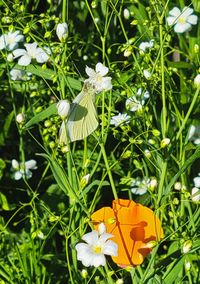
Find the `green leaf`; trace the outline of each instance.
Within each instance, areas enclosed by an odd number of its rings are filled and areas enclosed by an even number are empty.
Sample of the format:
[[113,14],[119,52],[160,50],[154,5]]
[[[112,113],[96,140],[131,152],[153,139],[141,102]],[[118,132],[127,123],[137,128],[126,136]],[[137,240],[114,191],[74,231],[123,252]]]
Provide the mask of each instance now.
[[57,76],[61,77],[66,83],[66,85],[68,85],[73,89],[80,91],[81,89],[81,82],[78,80],[68,76],[65,76],[63,73],[54,71],[54,70],[48,68],[44,69],[41,66],[37,65],[33,65],[31,64],[26,67],[25,67],[17,64],[12,67],[19,70],[24,70],[42,78],[48,80],[52,80]]
[[0,179],[1,179],[3,175],[3,171],[6,166],[5,162],[3,162],[5,161],[0,158]]
[[173,177],[168,185],[165,190],[164,195],[162,199],[162,205],[168,197],[168,196],[170,193],[171,188],[175,183],[177,181],[181,174],[185,172],[189,166],[191,166],[196,159],[200,158],[200,146],[198,146],[194,154],[188,159],[187,160],[177,173],[177,174],[173,175],[175,176]]
[[13,111],[6,117],[5,122],[3,127],[3,131],[0,134],[0,146],[3,146],[5,143],[5,139],[7,138],[8,134],[11,124],[14,114],[14,111]]
[[34,117],[25,124],[24,128],[28,128],[34,125],[35,124],[36,124],[54,114],[57,112],[56,103],[51,105],[48,108],[35,115]]
[[[175,281],[182,270],[184,265],[185,260],[185,256],[182,257],[182,258],[174,260],[168,268],[166,272],[163,277],[164,282],[165,284],[169,284],[176,283],[173,281]],[[178,279],[180,280],[179,277]]]
[[3,208],[1,209],[8,211],[6,210],[10,210],[9,204],[8,204],[6,196],[0,192],[0,208]]

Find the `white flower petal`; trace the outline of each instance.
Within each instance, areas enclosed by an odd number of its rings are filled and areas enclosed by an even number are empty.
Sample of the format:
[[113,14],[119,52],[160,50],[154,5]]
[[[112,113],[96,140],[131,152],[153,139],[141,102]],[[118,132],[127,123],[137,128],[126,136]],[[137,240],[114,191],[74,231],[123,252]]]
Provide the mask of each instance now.
[[85,70],[86,74],[90,77],[92,77],[96,75],[95,71],[91,68],[87,66],[86,66]]
[[195,187],[193,189],[192,187],[191,198],[193,202],[199,202],[200,200],[200,189]]
[[100,62],[96,64],[96,69],[95,67],[96,72],[100,74],[102,76],[104,76],[108,73],[109,69],[101,63]]
[[193,180],[195,187],[196,187],[200,188],[200,177],[195,177]]
[[28,66],[31,62],[31,57],[28,55],[27,54],[23,55],[23,56],[19,58],[18,63],[19,65],[24,66]]
[[87,243],[91,245],[96,244],[98,240],[98,233],[97,231],[93,231],[91,232],[86,234],[82,237],[82,241],[83,240]]
[[187,23],[177,23],[174,27],[174,31],[177,33],[182,33],[187,31],[191,28],[191,24]]
[[36,161],[32,159],[33,160],[26,161],[25,163],[25,167],[27,170],[30,169],[37,169],[37,162]]
[[48,61],[49,57],[49,55],[40,48],[39,49],[38,47],[37,52],[35,56],[37,62],[39,63],[43,63]]
[[186,18],[192,14],[194,10],[193,9],[186,6],[183,8],[182,14],[181,12],[181,17],[185,17]]
[[101,236],[100,234],[99,241],[104,243],[110,238],[115,237],[111,234],[107,233],[103,233]]
[[18,171],[19,167],[19,162],[16,160],[14,159],[11,161],[13,169],[17,169]]
[[191,125],[189,130],[188,139],[191,139],[194,134],[195,134],[196,127],[193,125]]
[[26,50],[24,49],[17,49],[13,51],[14,58],[18,58],[16,57],[22,56],[26,54]]
[[187,22],[193,25],[196,25],[198,21],[198,17],[195,15],[190,15],[189,17],[188,15]]
[[14,179],[16,180],[20,180],[22,177],[23,176],[21,172],[20,171],[16,171],[14,174]]
[[174,25],[177,21],[177,19],[175,17],[171,16],[169,16],[169,18],[168,16],[166,20],[169,26],[170,26]]
[[100,265],[104,266],[106,264],[106,260],[104,255],[102,254],[97,255],[99,254],[95,255],[94,259],[93,260],[93,266],[95,267],[99,267]]
[[107,255],[114,256],[118,256],[118,245],[114,242],[110,240],[108,240],[105,245],[103,251],[104,254]]
[[102,223],[104,222],[100,223],[98,227],[98,231],[99,235],[101,235],[105,233],[106,231],[106,227],[104,223]]
[[173,9],[169,11],[169,15],[170,15],[174,17],[179,17],[181,13],[180,9],[176,7],[173,8]]

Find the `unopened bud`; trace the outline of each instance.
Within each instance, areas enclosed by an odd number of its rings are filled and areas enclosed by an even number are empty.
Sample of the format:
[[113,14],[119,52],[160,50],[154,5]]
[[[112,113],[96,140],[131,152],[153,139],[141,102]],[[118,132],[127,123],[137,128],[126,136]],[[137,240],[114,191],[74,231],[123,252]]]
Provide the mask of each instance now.
[[18,113],[20,114],[17,114],[16,118],[16,122],[20,124],[23,124],[25,121],[25,115],[22,113]]
[[132,53],[132,47],[129,47],[125,49],[124,54],[125,57],[129,57]]
[[198,54],[199,52],[199,46],[200,45],[196,44],[194,46],[194,53]]
[[170,139],[169,138],[165,138],[161,141],[160,146],[162,148],[163,148],[167,147],[170,143]]
[[56,28],[56,33],[60,41],[64,41],[67,37],[68,35],[68,27],[67,23],[59,23]]
[[177,190],[181,190],[182,186],[183,185],[179,182],[176,182],[174,185],[174,189]]
[[126,7],[123,11],[123,15],[126,20],[128,20],[130,16],[130,13],[128,9]]
[[68,101],[66,100],[61,100],[57,103],[56,108],[57,106],[58,115],[61,116],[62,119],[66,118],[68,114],[70,109],[70,105]]
[[84,278],[82,279],[86,279],[88,277],[88,273],[86,269],[82,269],[81,274],[81,276]]
[[155,241],[151,241],[147,243],[146,246],[151,249],[152,248],[154,248],[157,244],[157,242]]
[[185,262],[185,267],[186,271],[189,271],[191,267],[191,263],[188,261]]
[[88,184],[90,178],[90,174],[86,174],[88,175],[83,176],[80,181],[80,187],[83,188]]
[[189,252],[192,246],[192,241],[190,240],[188,240],[184,242],[182,249],[183,253],[185,254]]

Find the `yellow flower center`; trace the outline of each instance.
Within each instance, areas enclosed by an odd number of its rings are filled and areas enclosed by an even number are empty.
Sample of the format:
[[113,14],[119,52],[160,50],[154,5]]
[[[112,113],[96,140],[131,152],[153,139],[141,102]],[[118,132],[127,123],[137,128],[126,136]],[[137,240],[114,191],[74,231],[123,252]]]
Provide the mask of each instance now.
[[102,253],[102,249],[101,246],[97,246],[99,245],[93,247],[93,251],[98,254]]
[[186,23],[186,19],[183,17],[179,17],[178,22],[181,24],[185,24]]

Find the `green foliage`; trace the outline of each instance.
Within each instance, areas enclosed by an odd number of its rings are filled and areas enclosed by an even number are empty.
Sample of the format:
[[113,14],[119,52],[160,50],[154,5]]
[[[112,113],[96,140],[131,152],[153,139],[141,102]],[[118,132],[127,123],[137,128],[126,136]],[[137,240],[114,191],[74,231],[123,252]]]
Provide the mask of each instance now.
[[[13,58],[13,51],[2,47],[5,39],[0,37],[0,184],[0,284],[9,283],[15,284],[114,283],[123,283],[146,284],[194,284],[200,282],[199,263],[200,242],[199,237],[199,201],[195,201],[191,189],[198,186],[199,168],[200,148],[199,144],[200,134],[199,87],[195,86],[194,79],[200,72],[199,65],[200,59],[199,54],[200,22],[184,33],[175,33],[174,27],[167,24],[168,12],[175,7],[182,9],[186,6],[194,9],[194,15],[200,16],[200,4],[198,0],[189,1],[139,0],[124,1],[120,0],[96,0],[24,1],[0,1],[0,36],[12,31],[19,31],[24,38],[16,48],[24,49],[24,43],[37,42],[39,48],[48,53],[49,59],[45,62],[40,62],[31,54],[31,63],[26,66],[18,64],[19,58]],[[152,209],[161,221],[164,232],[164,238],[158,242],[140,266],[123,268],[118,266],[108,257],[106,267],[85,267],[78,261],[75,247],[85,233],[94,229],[89,216],[95,211],[105,206],[111,206],[112,200],[117,198],[132,199]],[[63,120],[58,115],[56,106],[58,101],[65,99],[71,103],[80,92],[87,76],[85,69],[86,65],[93,69],[99,61],[109,68],[108,76],[112,78],[112,90],[95,94],[95,106],[98,116],[98,128],[85,139],[74,142],[67,141],[59,143],[59,131]],[[56,34],[56,25],[66,21],[68,25],[68,36],[60,41]],[[112,117],[121,113],[129,116],[126,122],[119,124],[110,124]],[[37,166],[27,169],[25,161],[37,160]],[[140,44],[153,40],[153,45],[141,51]],[[191,248],[185,253],[183,247],[186,241],[191,241]],[[13,69],[21,72],[21,78],[15,78],[12,73]],[[134,190],[135,186],[139,191],[144,190],[144,194],[138,195]],[[150,72],[150,77],[145,77],[144,70]],[[192,126],[197,128],[192,134]],[[20,122],[18,114],[22,114]],[[85,276],[82,269],[86,269]]]

